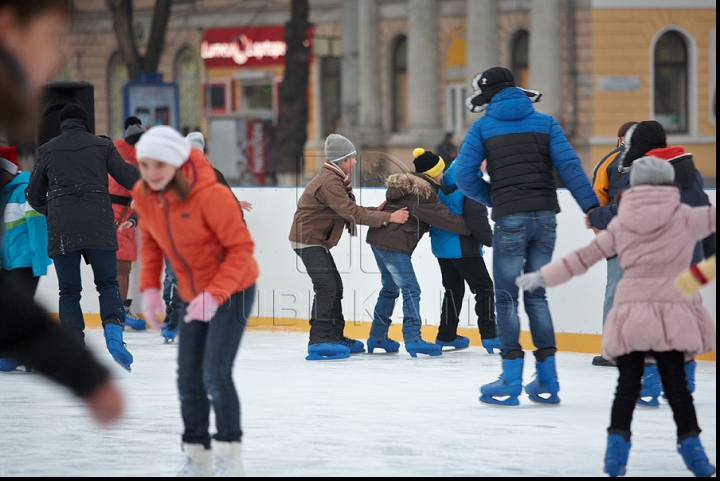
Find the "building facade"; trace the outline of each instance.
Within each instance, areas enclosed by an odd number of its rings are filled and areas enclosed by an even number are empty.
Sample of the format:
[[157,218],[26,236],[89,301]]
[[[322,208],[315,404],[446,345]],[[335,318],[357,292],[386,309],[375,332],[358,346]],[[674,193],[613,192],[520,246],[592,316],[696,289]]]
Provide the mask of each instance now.
[[[469,113],[464,105],[474,74],[498,64],[512,70],[518,85],[542,91],[543,99],[535,108],[556,117],[576,149],[589,176],[598,161],[615,146],[617,127],[629,120],[657,119],[667,130],[670,144],[687,147],[710,188],[716,185],[715,53],[716,5],[710,0],[310,0],[310,60],[308,137],[303,174],[306,181],[322,162],[323,138],[336,131],[352,139],[363,152],[356,185],[378,185],[388,172],[412,167],[412,147],[435,148],[445,132],[452,131],[458,144],[477,115]],[[284,72],[283,28],[290,17],[290,0],[174,0],[159,71],[165,81],[177,84],[178,130],[201,130],[207,137],[209,158],[237,184],[293,183],[295,178],[273,177],[272,132],[278,109],[277,90]],[[75,0],[77,13],[65,41],[69,60],[56,79],[91,82],[95,87],[96,132],[114,137],[120,136],[126,111],[123,87],[130,80],[119,52],[107,0]],[[154,0],[134,0],[135,37],[141,47],[149,36]],[[164,122],[162,115],[149,115],[147,123]]]

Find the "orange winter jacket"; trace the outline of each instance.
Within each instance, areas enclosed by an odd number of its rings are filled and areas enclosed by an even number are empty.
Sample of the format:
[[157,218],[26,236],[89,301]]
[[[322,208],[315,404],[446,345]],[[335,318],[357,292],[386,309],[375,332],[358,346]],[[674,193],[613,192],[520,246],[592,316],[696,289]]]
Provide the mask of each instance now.
[[160,288],[160,281],[163,270],[163,255],[168,258],[178,280],[178,294],[183,301],[190,302],[205,290],[222,299],[221,305],[233,294],[252,286],[258,277],[258,267],[253,255],[254,243],[242,218],[237,199],[227,187],[217,182],[216,175],[210,163],[200,150],[192,147],[189,159],[180,169],[191,184],[190,198],[181,203],[174,192],[153,192],[143,193],[142,182],[137,182],[132,193],[140,231],[141,253],[140,291],[150,288]]
[[[131,200],[131,191],[121,186],[112,176],[108,176],[108,190],[111,197],[112,206],[114,213],[114,220],[116,227],[127,220],[134,211],[129,205],[126,206],[125,201],[128,205]],[[117,259],[121,260],[134,262],[137,258],[137,253],[136,234],[135,229],[127,229],[118,233],[118,244]],[[116,149],[125,162],[132,165],[137,168],[138,166],[134,147],[130,145],[123,139],[115,139],[114,144]]]

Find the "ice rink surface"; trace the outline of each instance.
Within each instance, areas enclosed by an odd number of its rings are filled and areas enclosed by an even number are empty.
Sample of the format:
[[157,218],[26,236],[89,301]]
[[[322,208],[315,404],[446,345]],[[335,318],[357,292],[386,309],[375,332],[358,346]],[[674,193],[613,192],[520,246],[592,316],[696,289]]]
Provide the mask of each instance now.
[[[305,362],[307,333],[250,331],[245,333],[233,374],[241,397],[245,470],[252,476],[601,476],[609,416],[617,375],[616,368],[591,366],[592,354],[561,352],[557,353],[561,406],[533,405],[523,393],[519,407],[491,407],[478,402],[478,386],[496,380],[500,373],[500,358],[476,346],[436,358],[411,358],[403,349],[396,355],[355,355],[349,360]],[[157,331],[125,332],[125,340],[135,360],[130,374],[111,361],[100,329],[87,329],[87,343],[110,368],[126,398],[126,416],[110,428],[101,428],[91,419],[84,405],[67,391],[31,372],[0,373],[0,476],[175,476],[184,459],[179,446],[182,428],[176,384],[176,345],[164,345]],[[675,427],[669,406],[664,401],[659,408],[636,408],[627,476],[691,477],[675,447]],[[694,399],[702,432],[701,440],[713,465],[716,460],[716,362],[698,361]],[[527,351],[523,383],[530,382],[534,373],[533,356]]]

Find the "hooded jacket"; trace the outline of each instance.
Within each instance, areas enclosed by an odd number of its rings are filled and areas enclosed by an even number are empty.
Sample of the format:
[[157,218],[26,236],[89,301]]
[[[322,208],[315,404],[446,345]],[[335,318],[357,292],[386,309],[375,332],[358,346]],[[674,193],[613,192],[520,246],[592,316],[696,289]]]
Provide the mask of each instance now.
[[113,220],[113,211],[108,190],[108,174],[115,178],[124,188],[131,189],[140,176],[138,169],[123,160],[109,138],[95,135],[89,132],[81,119],[68,118],[61,123],[61,134],[39,147],[37,162],[31,176],[26,193],[28,201],[35,210],[46,216],[48,229],[48,256],[86,249],[118,250],[117,234]]
[[387,180],[386,203],[384,211],[389,213],[407,207],[409,216],[405,224],[391,224],[380,227],[371,227],[368,231],[366,240],[370,245],[392,251],[401,252],[411,255],[416,247],[421,237],[430,230],[430,225],[467,236],[472,235],[462,216],[453,214],[438,198],[437,190],[441,187],[424,174],[414,173],[398,173],[390,175]]
[[554,286],[568,281],[571,277],[585,273],[594,263],[617,253],[624,274],[617,287],[613,304],[603,329],[602,356],[610,360],[631,352],[652,350],[662,352],[673,350],[684,352],[688,358],[715,349],[716,332],[713,320],[703,305],[701,296],[697,293],[690,301],[674,286],[675,278],[689,266],[696,242],[716,230],[716,210],[714,206],[694,207],[681,203],[679,190],[674,186],[640,185],[625,191],[622,196],[617,216],[590,244],[544,266],[540,271],[547,286]]
[[2,188],[2,197],[0,201],[0,206],[4,208],[2,231],[2,256],[0,265],[4,269],[8,270],[31,267],[34,276],[39,277],[47,274],[47,267],[52,262],[47,255],[47,246],[48,238],[46,220],[44,216],[31,208],[25,197],[25,190],[28,184],[30,176],[30,172],[20,172]]
[[373,208],[360,206],[349,196],[343,179],[339,175],[322,166],[319,171],[305,189],[298,202],[297,209],[294,215],[289,237],[289,241],[309,245],[322,246],[329,250],[339,242],[346,224],[358,224],[376,227],[389,224],[391,210],[378,211]]
[[189,303],[205,290],[224,299],[253,285],[258,277],[258,267],[253,255],[254,243],[240,213],[237,200],[231,190],[217,182],[216,174],[206,157],[198,149],[192,148],[188,159],[181,167],[182,174],[187,178],[191,186],[190,196],[182,203],[173,192],[143,192],[142,182],[138,182],[132,193],[140,231],[141,253],[140,291],[150,288],[160,288],[160,281],[163,271],[164,255],[168,258],[178,280],[178,294],[182,300]]
[[[582,168],[580,160],[556,120],[551,116],[536,112],[526,92],[516,87],[507,87],[493,96],[484,116],[474,122],[465,137],[456,160],[455,179],[460,190],[467,196],[492,208],[492,219],[520,212],[529,212],[545,210],[560,212],[553,169],[557,171],[562,181],[584,212],[600,204]],[[480,165],[486,159],[491,183],[485,182],[480,171]]]
[[[111,198],[112,206],[114,213],[114,224],[117,226],[126,221],[132,215],[133,211],[129,204],[131,203],[131,190],[125,188],[110,176],[108,177],[108,188]],[[118,234],[118,244],[117,259],[121,260],[134,262],[137,258],[137,251],[136,234],[135,229],[126,229]],[[122,158],[128,163],[138,168],[135,149],[123,139],[116,139],[113,144]]]

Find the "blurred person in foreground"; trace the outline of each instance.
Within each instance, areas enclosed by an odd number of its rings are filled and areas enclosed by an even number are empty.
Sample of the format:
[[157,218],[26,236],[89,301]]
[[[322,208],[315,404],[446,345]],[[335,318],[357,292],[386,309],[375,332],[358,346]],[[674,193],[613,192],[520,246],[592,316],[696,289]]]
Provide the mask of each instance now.
[[[96,421],[105,424],[118,419],[124,412],[124,401],[108,371],[89,350],[79,345],[68,331],[50,320],[46,312],[35,303],[28,290],[19,289],[0,273],[0,356],[13,358],[66,387],[86,403]],[[0,104],[0,131],[13,142],[29,142],[34,134],[35,120],[32,114],[43,85],[63,62],[63,55],[60,49],[60,39],[71,17],[72,5],[69,0],[0,0],[0,94],[3,100]]]

